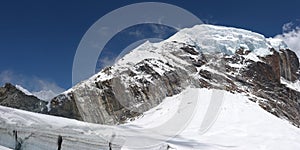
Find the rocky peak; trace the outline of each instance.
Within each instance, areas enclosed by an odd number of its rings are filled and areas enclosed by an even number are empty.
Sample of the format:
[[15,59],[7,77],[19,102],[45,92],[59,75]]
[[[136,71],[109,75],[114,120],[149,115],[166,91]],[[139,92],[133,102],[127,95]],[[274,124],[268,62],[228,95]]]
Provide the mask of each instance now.
[[15,108],[30,111],[41,113],[47,113],[47,106],[46,108],[47,103],[44,101],[39,100],[39,99],[34,96],[30,95],[27,95],[18,89],[13,85],[9,83],[7,83],[2,87],[0,87],[0,105]]

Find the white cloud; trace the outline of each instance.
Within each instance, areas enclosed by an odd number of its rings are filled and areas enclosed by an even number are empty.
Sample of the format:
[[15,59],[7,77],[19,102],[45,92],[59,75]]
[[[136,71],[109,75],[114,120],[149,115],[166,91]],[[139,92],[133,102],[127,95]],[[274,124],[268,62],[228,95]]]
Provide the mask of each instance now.
[[48,100],[52,98],[65,90],[59,86],[54,82],[43,79],[36,77],[30,77],[20,74],[14,72],[10,70],[7,70],[0,72],[0,85],[4,85],[6,83],[11,83],[15,85],[18,85],[26,89],[35,95],[35,93],[40,94],[38,97],[43,99],[44,100]]
[[284,24],[282,28],[283,32],[282,34],[275,36],[275,38],[277,38],[281,39],[287,44],[289,48],[295,52],[296,52],[297,56],[300,58],[300,27],[296,24],[292,22],[291,22]]

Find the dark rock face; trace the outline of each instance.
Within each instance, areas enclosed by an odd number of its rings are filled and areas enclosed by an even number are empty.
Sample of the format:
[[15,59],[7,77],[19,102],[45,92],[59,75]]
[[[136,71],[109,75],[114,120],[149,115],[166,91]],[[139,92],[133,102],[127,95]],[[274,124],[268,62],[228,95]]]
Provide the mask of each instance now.
[[[79,114],[78,109],[77,109],[75,101],[67,102],[69,98],[64,95],[60,95],[51,100],[51,106],[53,106],[53,109],[49,110],[49,112],[47,111],[46,113],[50,115],[54,115],[61,114],[58,116],[67,117],[72,116],[72,118],[79,120],[83,120]],[[57,109],[55,108],[59,106],[62,109]],[[74,96],[70,94],[69,94],[70,97]]]
[[276,72],[274,72],[274,69],[269,65],[263,62],[254,62],[249,65],[248,65],[246,69],[241,72],[242,76],[245,80],[252,81],[252,83],[268,86],[270,84],[276,83],[280,83],[280,79],[276,76]]
[[272,55],[269,55],[261,59],[266,63],[273,69],[273,73],[275,73],[275,76],[278,81],[280,80],[280,77],[282,77],[289,81],[294,81],[298,79],[298,75],[297,73],[299,69],[299,62],[297,57],[295,53],[292,51],[288,49],[282,49],[278,52],[273,49],[271,49]]
[[[226,90],[233,93],[244,93],[255,96],[249,96],[250,100],[255,101],[265,110],[279,117],[287,120],[291,122],[296,126],[300,126],[300,93],[287,87],[281,83],[281,78],[291,81],[298,80],[298,72],[299,64],[298,59],[295,53],[287,49],[278,51],[271,49],[272,54],[262,57],[258,57],[259,61],[254,61],[246,57],[252,52],[242,48],[238,50],[232,55],[226,55],[222,53],[199,53],[195,46],[177,42],[172,42],[182,46],[178,49],[173,49],[162,55],[170,59],[166,61],[153,58],[149,59],[145,59],[125,69],[116,69],[112,67],[105,68],[98,76],[77,85],[67,95],[63,94],[53,99],[51,103],[51,109],[49,114],[72,118],[94,123],[107,124],[121,124],[126,120],[131,119],[156,106],[166,97],[177,94],[187,87],[209,88]],[[176,65],[168,63],[174,61]],[[104,76],[106,78],[100,79]]]
[[282,77],[290,81],[294,81],[299,78],[298,77],[297,72],[299,68],[299,62],[296,54],[292,51],[288,49],[284,49],[286,50],[280,50],[280,64],[281,72],[280,70]]
[[41,113],[47,113],[48,110],[47,109],[46,104],[48,104],[44,101],[42,101],[37,98],[33,96],[29,96],[25,94],[21,91],[11,84],[7,83],[4,87],[0,87],[0,105],[10,107],[24,110],[29,111]]
[[280,56],[279,52],[278,52],[274,49],[270,49],[273,54],[271,55],[267,55],[266,57],[262,58],[266,64],[270,66],[272,68],[272,72],[273,72],[276,79],[276,81],[280,82],[280,79],[282,75],[282,70],[286,69],[282,67],[281,67],[283,62],[281,61],[279,60],[281,60],[281,56]]

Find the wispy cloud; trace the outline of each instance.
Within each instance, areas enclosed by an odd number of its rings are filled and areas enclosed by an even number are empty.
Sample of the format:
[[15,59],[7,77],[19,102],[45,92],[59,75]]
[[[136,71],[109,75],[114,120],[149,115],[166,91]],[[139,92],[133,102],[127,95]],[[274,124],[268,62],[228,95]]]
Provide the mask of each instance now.
[[107,56],[107,57],[102,58],[97,61],[99,62],[97,62],[99,67],[98,68],[100,69],[96,70],[99,71],[101,70],[98,70],[108,66],[112,66],[115,62],[115,57],[112,56],[110,57]]
[[155,32],[156,36],[155,38],[159,38],[161,39],[167,35],[169,34],[169,30],[166,26],[153,24],[150,24],[150,27],[152,30],[154,34]]
[[156,24],[150,23],[145,25],[134,27],[136,28],[132,28],[131,31],[128,32],[128,35],[133,37],[139,39],[139,40],[147,38],[161,38],[161,39],[166,37],[171,34],[169,33],[174,31],[170,29],[171,28],[160,24]]
[[288,32],[292,30],[294,25],[294,23],[293,22],[289,22],[289,23],[284,24],[282,28],[283,32]]
[[[300,27],[298,23],[294,22],[290,22],[285,24],[284,24],[282,28],[283,32],[282,34],[275,36],[275,38],[277,38],[281,39],[287,44],[289,48],[296,52],[297,55],[300,59]],[[296,21],[299,22],[299,20]]]
[[55,83],[55,82],[44,79],[42,79],[38,77],[32,76],[32,77],[16,73],[16,72],[10,70],[6,70],[1,72],[0,73],[0,85],[4,85],[6,83],[11,83],[15,85],[19,85],[25,88],[31,92],[33,93],[37,92],[46,91],[51,91],[56,94],[58,94],[66,90],[62,88]]
[[144,38],[144,34],[143,31],[139,30],[136,30],[128,32],[128,35],[133,36],[137,38]]

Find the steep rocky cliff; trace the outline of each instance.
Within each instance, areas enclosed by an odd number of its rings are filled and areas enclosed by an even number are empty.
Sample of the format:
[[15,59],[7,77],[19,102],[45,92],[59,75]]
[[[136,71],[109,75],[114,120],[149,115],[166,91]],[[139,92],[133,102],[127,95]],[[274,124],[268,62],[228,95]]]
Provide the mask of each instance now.
[[69,90],[51,100],[49,114],[82,120],[88,122],[104,124],[120,124],[127,120],[132,119],[159,104],[166,97],[177,94],[187,87],[210,88],[222,89],[235,93],[244,93],[249,96],[251,100],[256,101],[265,110],[298,126],[300,125],[300,93],[282,84],[281,80],[295,81],[298,80],[299,61],[295,53],[287,48],[285,44],[281,41],[272,39],[267,39],[263,36],[246,30],[208,25],[200,25],[192,28],[182,30],[167,40],[159,43],[151,43],[147,42],[138,47],[118,61],[115,65],[104,69],[89,79],[78,84]]

